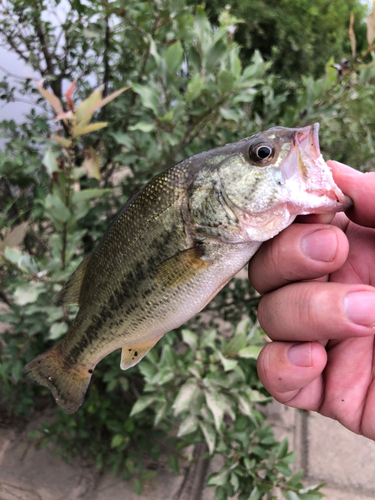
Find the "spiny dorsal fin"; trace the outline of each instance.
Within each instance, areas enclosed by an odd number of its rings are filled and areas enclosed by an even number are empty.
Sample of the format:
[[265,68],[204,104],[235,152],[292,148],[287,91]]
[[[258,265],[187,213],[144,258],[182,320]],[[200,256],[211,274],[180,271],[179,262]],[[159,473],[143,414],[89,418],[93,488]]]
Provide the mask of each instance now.
[[122,349],[121,358],[121,362],[120,366],[123,371],[134,366],[139,362],[156,343],[160,340],[161,336],[156,338],[155,338],[139,344],[135,346],[134,345],[124,346]]
[[80,293],[86,270],[91,254],[85,258],[74,272],[69,278],[63,287],[55,296],[53,300],[55,305],[80,305]]
[[156,282],[167,288],[171,288],[187,281],[201,271],[205,269],[213,263],[211,261],[201,259],[204,257],[204,249],[202,245],[201,245],[185,250],[175,255],[167,260],[157,267],[154,278]]

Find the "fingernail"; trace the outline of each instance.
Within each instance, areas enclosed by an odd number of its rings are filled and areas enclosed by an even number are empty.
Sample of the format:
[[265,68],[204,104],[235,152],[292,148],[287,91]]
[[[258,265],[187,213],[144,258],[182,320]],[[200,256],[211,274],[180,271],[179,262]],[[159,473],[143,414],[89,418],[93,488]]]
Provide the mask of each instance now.
[[360,291],[362,292],[354,292],[350,293],[345,297],[344,302],[344,307],[345,313],[349,320],[357,324],[367,326],[375,326],[375,292]]
[[336,234],[329,228],[318,230],[304,237],[301,243],[301,249],[306,256],[313,260],[328,262],[332,261],[335,257],[337,249],[337,239]]
[[293,345],[288,352],[288,357],[292,364],[303,367],[307,367],[312,366],[311,346],[311,342],[307,342],[305,343]]

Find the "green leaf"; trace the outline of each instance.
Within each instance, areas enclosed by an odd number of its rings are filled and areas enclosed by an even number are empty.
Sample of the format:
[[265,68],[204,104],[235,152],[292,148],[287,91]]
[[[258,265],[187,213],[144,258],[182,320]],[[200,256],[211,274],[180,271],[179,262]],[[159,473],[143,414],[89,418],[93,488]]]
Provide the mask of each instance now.
[[45,200],[45,206],[47,210],[49,210],[53,219],[59,221],[63,222],[67,222],[71,215],[71,212],[61,199],[61,198],[55,195],[48,194]]
[[139,130],[143,132],[150,132],[154,130],[155,130],[155,125],[156,124],[143,121],[141,121],[137,123],[136,124],[129,127],[129,130],[133,131],[134,130]]
[[224,406],[222,401],[220,398],[220,394],[215,392],[205,391],[205,397],[207,406],[210,410],[213,415],[217,431],[220,431],[220,428],[223,421],[224,410]]
[[133,84],[133,91],[140,95],[143,106],[152,110],[157,117],[159,113],[159,100],[160,96],[158,91],[147,85]]
[[167,70],[170,74],[174,74],[181,67],[183,59],[183,49],[180,41],[176,41],[173,45],[169,46],[165,52],[164,57],[165,62]]
[[172,369],[168,368],[170,367],[165,367],[160,370],[159,374],[158,374],[153,378],[152,383],[159,385],[164,385],[170,382],[175,379],[175,374]]
[[77,123],[78,123],[82,120],[83,116],[86,112],[87,111],[100,101],[102,97],[102,88],[100,88],[94,92],[86,99],[77,105],[75,112],[75,115]]
[[198,39],[201,43],[204,41],[205,35],[210,33],[211,26],[210,25],[203,7],[199,5],[196,10],[195,28],[195,32],[198,38]]
[[154,366],[149,362],[146,360],[142,360],[142,361],[138,366],[139,371],[141,372],[146,381],[146,382],[150,382],[155,375],[156,373]]
[[233,77],[237,78],[241,75],[242,67],[241,61],[239,57],[235,51],[232,51],[230,55],[231,69],[231,73],[235,76]]
[[201,390],[197,385],[196,381],[190,378],[180,389],[175,399],[172,407],[174,410],[174,414],[177,415],[189,408],[192,400],[197,398]]
[[112,437],[111,444],[111,448],[115,448],[120,446],[124,441],[124,436],[120,434],[116,434]]
[[236,473],[232,473],[230,477],[230,482],[233,487],[234,493],[237,493],[239,489],[240,484],[239,479]]
[[246,343],[246,337],[245,333],[240,333],[235,335],[234,335],[226,347],[223,354],[226,356],[237,355],[239,351],[245,347]]
[[238,408],[240,412],[249,417],[253,417],[253,407],[252,403],[250,399],[246,393],[239,393],[237,396],[238,404]]
[[72,203],[75,204],[95,198],[100,197],[105,194],[114,192],[112,191],[114,190],[109,188],[105,189],[100,189],[95,188],[91,189],[87,189],[80,191],[74,193],[72,197]]
[[282,488],[281,492],[283,496],[286,500],[298,500],[298,498],[299,498],[295,492],[288,490],[283,490]]
[[298,496],[299,500],[320,500],[325,497],[325,494],[315,491],[317,492],[313,492],[303,493],[299,492]]
[[[318,493],[318,490],[322,488],[327,484],[325,483],[321,483],[319,484],[312,485],[310,486],[305,488],[301,488],[299,491],[300,494],[313,493]],[[303,476],[303,471],[298,471],[300,472],[293,476],[294,479],[298,474],[302,472],[302,474],[300,477],[301,480]],[[318,494],[322,495],[321,493]]]
[[218,354],[225,371],[230,371],[234,369],[237,366],[238,362],[237,360],[229,359],[225,358],[221,353],[219,350]]
[[186,100],[190,102],[196,99],[200,95],[203,88],[203,82],[199,73],[198,73],[193,76],[193,77],[189,82],[187,87]]
[[6,259],[17,266],[19,265],[19,263],[22,259],[22,253],[17,249],[6,246],[4,250],[4,255]]
[[224,488],[220,486],[215,489],[215,493],[214,500],[227,500],[228,496],[226,492],[225,488]]
[[235,332],[236,336],[238,334],[244,333],[247,336],[250,330],[250,321],[249,317],[246,317],[239,321],[236,327]]
[[244,358],[253,359],[257,359],[262,349],[262,347],[256,346],[249,346],[239,350],[238,355],[239,357]]
[[218,473],[213,474],[208,478],[207,485],[210,486],[222,486],[227,484],[228,480],[229,473],[228,470],[224,469],[224,470]]
[[235,110],[221,107],[220,106],[219,111],[222,117],[226,120],[231,120],[237,122],[240,120],[240,116],[239,115]]
[[17,382],[19,381],[22,375],[23,369],[23,364],[21,360],[16,360],[12,363],[11,374],[12,376],[15,380]]
[[154,426],[157,426],[166,416],[167,415],[170,408],[168,404],[165,402],[158,405],[161,405],[157,407],[156,406],[155,411]]
[[219,74],[218,81],[219,88],[222,94],[230,91],[233,87],[235,79],[234,75],[229,72],[230,71],[224,70]]
[[142,481],[138,478],[133,478],[132,485],[133,483],[133,489],[136,494],[141,495],[143,490],[143,485]]
[[35,283],[27,283],[18,287],[17,287],[14,293],[14,296],[16,303],[22,306],[30,303],[34,303],[37,299],[39,294],[39,286]]
[[[101,108],[105,106],[121,94],[130,88],[130,86],[127,86],[116,91],[107,96],[103,99],[97,101],[97,95],[95,95],[95,102],[89,107],[85,107],[80,118],[80,123],[77,125],[80,127],[84,126],[91,118],[96,111]],[[88,99],[93,96],[96,92],[93,93]],[[77,117],[77,109],[76,111],[76,119]],[[79,105],[77,108],[78,109]],[[95,125],[97,124],[92,124]]]
[[78,125],[72,128],[72,136],[74,137],[78,137],[101,129],[107,127],[108,123],[109,122],[98,122],[83,126]]
[[37,430],[35,430],[28,432],[27,435],[29,439],[36,440],[40,438],[42,434],[41,433],[41,432]]
[[215,340],[217,335],[217,331],[213,329],[211,329],[203,332],[200,339],[200,346],[201,348],[210,347],[215,344]]
[[197,347],[197,336],[193,331],[185,329],[181,331],[183,342],[186,344],[195,352]]
[[146,470],[146,471],[142,473],[142,479],[146,481],[151,480],[157,476],[157,471],[151,470]]
[[58,164],[56,158],[59,155],[48,148],[46,148],[42,162],[45,167],[50,175],[54,172],[58,171],[59,169]]
[[254,487],[252,491],[250,496],[248,500],[260,500],[262,496],[262,494],[259,490],[257,486]]
[[67,323],[63,322],[59,322],[61,323],[55,323],[51,326],[50,331],[48,338],[51,340],[55,340],[59,338],[63,335],[68,331],[68,327]]
[[55,136],[51,136],[51,140],[52,140],[62,146],[67,149],[71,147],[72,143],[72,141],[61,136],[59,136],[53,135]]
[[287,455],[288,451],[288,439],[286,438],[284,438],[279,445],[278,451],[276,456],[278,459],[282,459],[283,458]]
[[174,454],[169,454],[167,458],[169,466],[173,472],[179,473],[179,464],[177,456]]
[[143,411],[154,403],[158,398],[158,396],[154,394],[150,395],[144,395],[139,398],[135,403],[132,408],[130,415],[131,416],[133,416]]
[[284,476],[286,477],[290,477],[292,474],[292,472],[290,468],[285,464],[281,462],[278,463],[274,465],[275,469],[276,470]]
[[191,415],[189,415],[183,419],[179,427],[178,433],[177,436],[180,437],[190,434],[196,431],[198,427],[198,422],[195,416]]
[[129,135],[122,132],[111,132],[112,137],[114,138],[117,143],[122,145],[131,150],[134,146],[134,139]]
[[211,455],[214,453],[216,440],[216,435],[215,431],[212,426],[208,423],[204,421],[199,421],[199,425],[201,429],[203,434],[209,450],[209,454]]

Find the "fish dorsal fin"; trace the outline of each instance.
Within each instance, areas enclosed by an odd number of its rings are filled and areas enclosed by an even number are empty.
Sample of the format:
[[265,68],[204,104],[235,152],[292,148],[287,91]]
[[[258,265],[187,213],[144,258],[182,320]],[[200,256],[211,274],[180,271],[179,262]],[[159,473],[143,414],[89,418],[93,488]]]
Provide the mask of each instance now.
[[87,267],[91,254],[82,261],[78,267],[74,272],[69,278],[63,287],[55,296],[53,300],[55,305],[80,305],[80,294],[83,282]]
[[140,361],[155,344],[159,341],[162,336],[160,336],[144,342],[137,345],[129,345],[122,348],[121,358],[121,362],[120,366],[123,371],[134,366]]
[[201,271],[205,269],[213,263],[208,260],[204,260],[204,251],[203,244],[195,247],[185,250],[175,255],[167,260],[157,267],[154,278],[157,283],[160,284],[166,288],[171,288],[187,281]]

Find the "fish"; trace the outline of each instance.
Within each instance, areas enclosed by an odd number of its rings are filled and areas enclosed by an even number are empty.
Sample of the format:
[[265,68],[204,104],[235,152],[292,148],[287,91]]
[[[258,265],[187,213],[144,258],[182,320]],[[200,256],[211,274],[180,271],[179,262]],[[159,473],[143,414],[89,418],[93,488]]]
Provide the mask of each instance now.
[[180,326],[203,309],[228,282],[235,275],[245,266],[263,242],[272,238],[292,223],[297,215],[316,213],[334,213],[349,208],[352,202],[337,186],[320,152],[318,133],[318,123],[300,128],[275,127],[227,145],[194,155],[157,175],[124,204],[93,251],[80,264],[53,300],[56,305],[80,305],[79,310],[66,335],[59,343],[29,362],[23,369],[32,380],[50,389],[57,404],[68,414],[75,413],[82,403],[95,367],[100,360],[117,349],[121,349],[121,368],[125,370],[137,364],[160,339],[164,334]]

